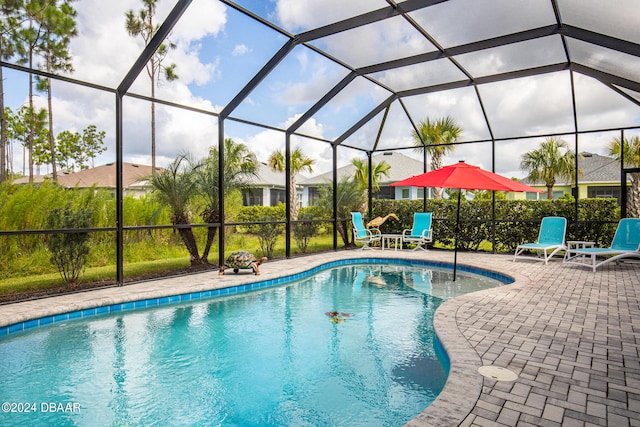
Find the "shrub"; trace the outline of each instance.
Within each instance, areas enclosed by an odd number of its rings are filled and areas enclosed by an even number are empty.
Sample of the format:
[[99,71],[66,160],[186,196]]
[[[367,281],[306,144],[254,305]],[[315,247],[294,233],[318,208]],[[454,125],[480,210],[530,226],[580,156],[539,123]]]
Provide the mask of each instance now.
[[317,235],[320,228],[321,224],[317,222],[305,222],[307,221],[311,221],[322,217],[323,208],[311,206],[306,208],[301,208],[298,215],[298,222],[293,223],[293,230],[294,238],[298,247],[302,253],[306,253],[311,238]]
[[[89,243],[90,233],[81,231],[71,231],[69,232],[52,234],[48,236],[47,243],[48,248],[51,253],[51,261],[57,268],[66,284],[71,285],[76,284],[80,275],[84,269],[89,255]],[[65,208],[56,208],[51,210],[47,218],[47,225],[49,229],[89,228],[92,224],[91,210],[84,208],[74,210],[68,206]]]
[[281,203],[277,206],[268,207],[260,206],[254,206],[244,207],[239,214],[238,219],[242,222],[260,222],[257,224],[250,224],[246,226],[247,231],[257,236],[263,256],[272,258],[275,245],[279,235],[283,233],[285,225],[281,223],[276,224],[275,221],[284,221],[285,217],[285,205]]

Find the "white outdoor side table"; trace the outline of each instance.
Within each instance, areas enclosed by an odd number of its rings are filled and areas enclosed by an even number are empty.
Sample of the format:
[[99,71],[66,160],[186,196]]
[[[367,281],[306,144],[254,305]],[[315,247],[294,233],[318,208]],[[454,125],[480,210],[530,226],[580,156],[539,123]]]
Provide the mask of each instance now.
[[571,255],[573,249],[582,249],[596,246],[595,245],[595,242],[589,241],[584,241],[572,240],[567,242],[567,249],[565,253],[564,262],[568,261],[579,256],[583,257],[585,256],[581,254],[575,255]]
[[401,249],[402,241],[402,235],[400,234],[382,234],[381,237],[381,250],[385,250],[385,246],[390,249],[391,247],[391,242],[393,241],[394,246],[394,250],[398,250],[399,246]]

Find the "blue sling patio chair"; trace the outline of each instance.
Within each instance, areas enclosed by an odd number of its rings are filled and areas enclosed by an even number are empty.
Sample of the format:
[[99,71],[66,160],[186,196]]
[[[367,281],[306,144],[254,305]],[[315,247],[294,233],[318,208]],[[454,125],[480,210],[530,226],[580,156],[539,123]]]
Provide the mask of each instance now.
[[380,230],[377,228],[366,228],[363,221],[362,213],[358,212],[351,212],[353,227],[353,231],[354,243],[362,243],[362,250],[369,249],[374,249],[369,245],[375,242],[380,242],[382,236]]
[[611,244],[608,248],[596,247],[590,247],[572,248],[567,251],[564,262],[567,264],[576,264],[590,266],[594,273],[598,267],[614,261],[617,263],[625,259],[640,259],[640,219],[636,218],[624,218],[619,221],[616,231]]
[[413,225],[411,229],[406,229],[403,231],[402,238],[403,243],[415,244],[416,246],[413,250],[421,249],[426,251],[426,244],[432,242],[432,212],[418,212],[414,214]]
[[[514,256],[514,262],[518,257],[543,261],[546,265],[550,258],[560,251],[567,249],[565,241],[567,222],[566,218],[562,217],[544,217],[541,222],[538,238],[535,243],[525,243],[517,246]],[[523,255],[524,251],[537,253],[539,256],[533,256]]]

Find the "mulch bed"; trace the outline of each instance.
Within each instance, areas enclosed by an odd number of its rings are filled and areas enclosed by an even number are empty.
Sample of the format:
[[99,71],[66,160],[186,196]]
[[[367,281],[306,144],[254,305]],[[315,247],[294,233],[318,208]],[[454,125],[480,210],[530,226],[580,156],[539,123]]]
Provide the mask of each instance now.
[[[61,286],[47,289],[21,292],[19,293],[0,295],[0,304],[4,304],[44,298],[54,296],[70,294],[104,288],[117,287],[115,280],[111,281],[107,281],[83,283],[78,284],[72,287],[66,286]],[[218,266],[209,264],[205,265],[192,266],[182,269],[146,274],[141,276],[129,277],[125,278],[124,286],[143,281],[173,277],[212,270],[217,270]]]

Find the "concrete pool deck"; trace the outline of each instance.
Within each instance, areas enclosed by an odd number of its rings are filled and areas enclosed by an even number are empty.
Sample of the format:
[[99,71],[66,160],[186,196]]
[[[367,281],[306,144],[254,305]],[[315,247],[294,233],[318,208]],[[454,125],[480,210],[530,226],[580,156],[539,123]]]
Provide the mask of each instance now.
[[[434,322],[437,333],[451,360],[451,371],[444,389],[436,401],[406,425],[415,426],[640,426],[640,264],[606,265],[593,274],[590,268],[563,264],[559,257],[547,264],[530,260],[513,261],[513,255],[458,253],[459,264],[492,270],[515,277],[515,284],[465,295],[446,302],[437,310]],[[253,276],[248,269],[236,275],[230,272],[221,277],[214,271],[137,283],[115,288],[109,288],[0,306],[0,327],[40,317],[118,303],[226,287],[298,273],[327,262],[348,258],[365,257],[405,258],[441,262],[453,262],[453,252],[432,250],[428,252],[351,250],[325,253],[283,260],[269,261],[261,266],[261,276]],[[479,375],[478,368],[484,364],[504,368],[518,375],[516,381],[498,381]]]

